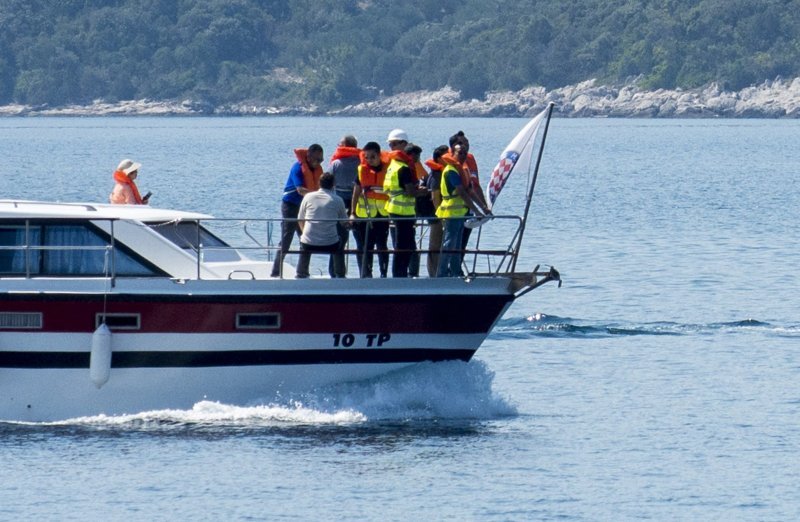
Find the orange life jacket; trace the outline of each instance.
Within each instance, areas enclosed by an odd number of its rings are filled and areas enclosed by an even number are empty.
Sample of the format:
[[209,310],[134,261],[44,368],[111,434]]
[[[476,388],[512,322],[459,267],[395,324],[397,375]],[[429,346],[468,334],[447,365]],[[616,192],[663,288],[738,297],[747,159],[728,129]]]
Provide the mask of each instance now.
[[313,171],[307,161],[308,153],[308,149],[295,149],[294,151],[298,161],[300,163],[303,175],[303,186],[310,191],[315,191],[319,189],[319,179],[323,172],[321,165],[317,166]]
[[471,174],[477,178],[478,176],[478,168],[476,160],[474,156],[470,153],[468,153],[466,158],[465,165],[469,170]]
[[471,179],[470,185],[475,189],[479,188],[480,184],[477,163],[474,156],[468,152],[466,160],[464,165],[469,172]]
[[[380,168],[376,171],[369,165],[363,161],[359,166],[358,176],[360,184],[366,197],[371,199],[388,200],[388,195],[383,192],[383,185],[388,165],[382,162]],[[379,190],[382,192],[375,192]]]
[[467,214],[468,208],[464,201],[457,191],[449,191],[446,179],[448,174],[451,170],[455,170],[458,174],[465,189],[468,188],[471,177],[467,169],[451,154],[447,153],[440,158],[445,163],[445,167],[442,172],[442,177],[440,183],[440,190],[442,201],[436,211],[436,217],[445,218],[461,217]]
[[431,171],[441,171],[444,169],[445,165],[437,162],[432,159],[427,159],[425,163]]
[[455,167],[458,171],[460,175],[463,186],[464,185],[465,189],[471,186],[471,182],[472,178],[468,168],[467,168],[459,162],[455,156],[448,152],[441,157],[441,161],[446,165],[451,165]]
[[127,185],[131,188],[135,199],[136,204],[143,204],[143,200],[134,181],[129,178],[127,174],[121,171],[114,171],[113,178],[115,182]]
[[427,171],[421,162],[415,162],[414,165],[415,176],[417,181],[423,180],[427,177],[428,173]]
[[414,178],[417,183],[420,179],[424,179],[427,175],[427,172],[421,164],[414,161],[412,157],[403,151],[389,151],[388,154],[389,160],[396,159],[399,161],[408,165]]
[[361,149],[356,147],[338,146],[331,158],[331,162],[339,159],[351,157],[359,157],[361,153]]
[[380,169],[376,170],[363,160],[358,167],[358,178],[362,191],[362,196],[358,198],[356,202],[355,213],[357,217],[362,218],[381,216],[387,216],[385,208],[386,203],[390,197],[383,190],[383,185],[388,166],[387,164],[381,163]]

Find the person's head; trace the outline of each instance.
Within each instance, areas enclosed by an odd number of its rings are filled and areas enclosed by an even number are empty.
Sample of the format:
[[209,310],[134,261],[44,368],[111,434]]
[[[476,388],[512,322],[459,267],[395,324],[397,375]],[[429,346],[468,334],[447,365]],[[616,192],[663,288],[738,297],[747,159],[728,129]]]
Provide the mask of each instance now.
[[344,135],[341,139],[338,146],[347,147],[358,147],[358,142],[355,136],[351,135]]
[[129,179],[133,180],[137,177],[139,168],[141,167],[141,164],[133,161],[129,159],[123,159],[119,164],[116,170],[125,173]]
[[334,175],[330,172],[324,172],[321,176],[319,180],[319,184],[321,189],[332,190],[334,186]]
[[422,151],[421,147],[413,143],[408,143],[404,149],[404,152],[414,159],[414,161],[419,161]]
[[465,151],[465,153],[469,153],[469,141],[465,135],[463,131],[459,130],[459,131],[450,137],[449,142],[452,151],[455,144],[461,144]]
[[466,160],[467,156],[467,148],[461,143],[457,142],[451,148],[452,154],[461,164]]
[[401,129],[393,129],[389,134],[387,138],[387,142],[389,147],[392,151],[403,150],[408,143],[408,136],[406,132]]
[[309,165],[312,169],[317,167],[322,164],[323,160],[323,149],[321,145],[315,143],[309,146],[307,152],[306,160]]
[[449,151],[449,147],[446,145],[440,145],[433,150],[432,157],[433,160],[438,162],[444,154],[445,154]]
[[367,164],[374,168],[377,168],[381,166],[381,150],[380,146],[377,142],[371,141],[366,144],[363,148],[364,157]]

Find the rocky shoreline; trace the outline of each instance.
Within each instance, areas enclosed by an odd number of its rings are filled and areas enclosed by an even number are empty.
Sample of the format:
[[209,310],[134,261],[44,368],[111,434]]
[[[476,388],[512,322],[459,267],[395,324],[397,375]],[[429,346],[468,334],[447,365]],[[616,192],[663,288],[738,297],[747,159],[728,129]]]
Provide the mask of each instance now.
[[543,87],[528,87],[515,92],[501,91],[488,93],[483,99],[463,99],[458,91],[448,87],[435,91],[421,91],[405,93],[331,110],[301,106],[282,107],[242,103],[238,104],[215,106],[207,102],[193,100],[173,101],[134,100],[112,103],[97,101],[89,105],[73,105],[60,107],[14,105],[0,106],[0,116],[143,116],[152,115],[189,116],[193,115],[238,116],[256,115],[363,116],[496,117],[530,117],[554,101],[558,115],[566,117],[621,117],[670,118],[724,117],[729,118],[800,118],[800,78],[785,80],[780,78],[737,91],[725,91],[715,83],[693,90],[641,90],[634,84],[619,86],[598,85],[595,79],[549,91]]

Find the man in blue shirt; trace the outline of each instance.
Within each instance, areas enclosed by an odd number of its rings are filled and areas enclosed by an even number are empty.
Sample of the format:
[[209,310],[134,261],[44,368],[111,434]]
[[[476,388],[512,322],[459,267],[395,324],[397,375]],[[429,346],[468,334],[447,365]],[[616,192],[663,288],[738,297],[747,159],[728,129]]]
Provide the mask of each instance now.
[[309,192],[317,190],[321,171],[321,164],[323,160],[323,148],[317,144],[313,144],[306,149],[295,149],[297,160],[291,169],[286,183],[282,199],[281,210],[282,215],[280,248],[273,263],[271,277],[279,277],[282,273],[283,259],[290,248],[295,233],[299,237],[301,233],[297,223],[297,219],[303,196]]

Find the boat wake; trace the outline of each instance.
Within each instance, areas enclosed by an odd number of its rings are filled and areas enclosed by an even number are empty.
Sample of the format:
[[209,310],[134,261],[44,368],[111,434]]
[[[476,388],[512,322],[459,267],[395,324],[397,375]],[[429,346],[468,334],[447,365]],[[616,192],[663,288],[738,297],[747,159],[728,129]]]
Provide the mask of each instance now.
[[156,410],[127,415],[112,416],[100,415],[47,423],[32,423],[37,426],[75,426],[150,430],[195,427],[247,429],[262,428],[312,426],[349,426],[376,423],[402,423],[418,421],[433,421],[488,420],[516,415],[516,408],[492,389],[494,374],[482,361],[475,360],[468,362],[423,363],[367,381],[339,384],[299,394],[261,398],[246,406],[237,406],[202,400],[187,410]]
[[718,333],[752,331],[765,333],[779,336],[796,337],[800,336],[800,325],[778,325],[751,319],[737,321],[700,324],[693,324],[670,322],[651,322],[638,324],[634,323],[618,322],[588,321],[574,318],[553,316],[538,313],[525,317],[503,319],[496,326],[489,338],[496,339],[522,339],[536,337],[591,338],[604,338],[618,336],[650,335],[654,336],[713,335]]
[[292,404],[301,404],[321,412],[348,411],[359,412],[365,420],[380,420],[461,419],[484,420],[516,415],[516,410],[508,400],[496,394],[492,388],[494,374],[482,361],[473,360],[468,363],[455,361],[438,363],[423,363],[368,381],[341,384],[291,398]]

